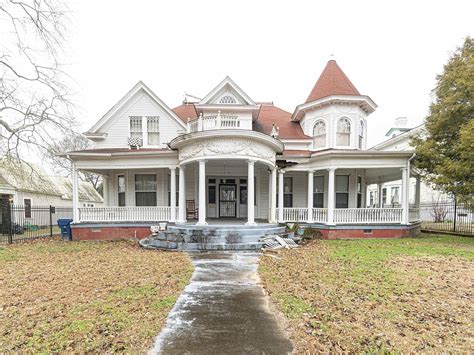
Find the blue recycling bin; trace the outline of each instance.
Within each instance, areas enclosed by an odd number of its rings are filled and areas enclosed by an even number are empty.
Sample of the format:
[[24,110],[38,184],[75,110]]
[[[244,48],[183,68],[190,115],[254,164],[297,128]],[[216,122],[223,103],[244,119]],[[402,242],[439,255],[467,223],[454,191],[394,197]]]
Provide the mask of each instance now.
[[69,240],[70,242],[72,239],[72,235],[71,222],[74,220],[70,219],[58,219],[57,222],[59,227],[61,231],[61,236],[65,239]]

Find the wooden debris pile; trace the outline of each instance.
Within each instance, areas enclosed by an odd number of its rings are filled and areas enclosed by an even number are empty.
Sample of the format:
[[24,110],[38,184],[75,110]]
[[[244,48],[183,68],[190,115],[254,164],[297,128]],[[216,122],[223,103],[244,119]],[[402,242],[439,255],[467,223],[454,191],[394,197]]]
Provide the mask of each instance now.
[[266,249],[271,249],[275,250],[280,249],[285,249],[296,248],[300,246],[293,239],[289,238],[283,238],[277,235],[270,235],[262,238],[261,240],[264,244],[263,248]]

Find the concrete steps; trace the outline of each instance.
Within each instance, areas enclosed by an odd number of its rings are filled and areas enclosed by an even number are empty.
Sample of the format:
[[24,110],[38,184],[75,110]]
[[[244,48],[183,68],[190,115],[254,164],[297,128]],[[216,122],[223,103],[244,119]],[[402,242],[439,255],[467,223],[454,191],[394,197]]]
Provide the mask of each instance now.
[[285,235],[285,228],[281,227],[276,224],[262,224],[249,226],[245,225],[228,225],[224,224],[214,225],[199,226],[187,224],[168,226],[167,231],[160,231],[157,235],[153,235],[141,241],[140,244],[146,248],[153,248],[171,250],[185,250],[189,251],[216,250],[260,250],[264,244],[259,240],[266,235]]

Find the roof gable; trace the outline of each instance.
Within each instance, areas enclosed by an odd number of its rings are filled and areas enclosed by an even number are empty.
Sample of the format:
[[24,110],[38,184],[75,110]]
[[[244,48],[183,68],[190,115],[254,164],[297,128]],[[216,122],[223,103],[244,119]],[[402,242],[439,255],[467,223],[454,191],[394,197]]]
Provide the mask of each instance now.
[[141,81],[140,81],[123,97],[95,124],[89,129],[88,133],[95,133],[99,131],[108,121],[114,117],[115,113],[125,106],[138,92],[143,91],[147,95],[158,105],[174,119],[175,119],[178,124],[184,128],[185,128],[184,122],[177,116],[175,112],[170,108],[147,86]]
[[[213,104],[224,104],[247,105],[255,105],[255,102],[227,75],[216,87],[199,102],[200,105]],[[230,98],[230,103],[229,101],[225,99]]]
[[346,75],[338,65],[335,60],[330,60],[327,64],[313,88],[308,97],[306,103],[320,99],[332,95],[349,95],[360,96],[359,92]]

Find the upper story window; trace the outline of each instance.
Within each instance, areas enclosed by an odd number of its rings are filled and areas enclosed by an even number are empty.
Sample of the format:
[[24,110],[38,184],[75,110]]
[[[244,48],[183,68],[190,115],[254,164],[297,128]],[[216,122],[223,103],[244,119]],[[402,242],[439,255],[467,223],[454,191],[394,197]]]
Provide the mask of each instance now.
[[150,145],[159,145],[159,120],[158,116],[150,116],[152,117],[147,117],[147,144]]
[[314,140],[313,145],[314,143],[314,148],[318,148],[325,147],[326,145],[326,125],[324,121],[322,120],[317,120],[315,124],[313,130],[313,136]]
[[350,146],[350,142],[351,124],[349,119],[345,118],[340,118],[337,124],[337,129],[336,142],[337,146]]
[[219,103],[226,104],[236,104],[236,100],[231,96],[228,95],[224,96],[220,99]]
[[142,122],[142,117],[140,116],[131,116],[130,119],[130,137],[132,141],[138,141],[139,145],[139,146],[143,145],[143,141]]
[[144,146],[156,146],[160,144],[159,116],[148,116],[144,117],[140,116],[130,116],[130,135],[129,144],[131,145]]
[[359,149],[363,149],[363,145],[364,129],[364,122],[362,121],[360,121],[359,132]]

